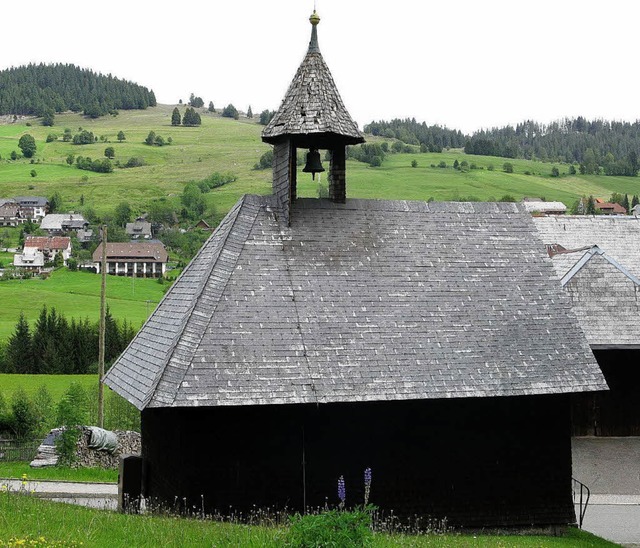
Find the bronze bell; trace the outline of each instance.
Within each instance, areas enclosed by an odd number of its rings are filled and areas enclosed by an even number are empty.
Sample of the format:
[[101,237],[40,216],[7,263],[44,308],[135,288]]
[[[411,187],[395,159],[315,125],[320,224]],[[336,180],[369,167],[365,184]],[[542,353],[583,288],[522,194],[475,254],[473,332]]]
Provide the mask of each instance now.
[[308,173],[312,173],[313,180],[315,180],[315,173],[324,172],[325,170],[321,162],[320,154],[317,149],[311,148],[307,154],[306,164],[302,171]]

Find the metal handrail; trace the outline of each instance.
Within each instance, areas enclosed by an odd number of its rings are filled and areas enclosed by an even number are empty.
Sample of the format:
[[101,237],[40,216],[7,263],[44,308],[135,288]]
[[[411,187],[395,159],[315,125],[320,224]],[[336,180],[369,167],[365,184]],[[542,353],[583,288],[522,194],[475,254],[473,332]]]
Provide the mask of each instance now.
[[[578,480],[572,477],[572,485],[573,497],[574,505],[576,502],[576,492],[579,485],[579,508],[578,525],[581,530],[588,505],[590,497],[590,489],[584,484]],[[583,497],[586,493],[586,499]]]

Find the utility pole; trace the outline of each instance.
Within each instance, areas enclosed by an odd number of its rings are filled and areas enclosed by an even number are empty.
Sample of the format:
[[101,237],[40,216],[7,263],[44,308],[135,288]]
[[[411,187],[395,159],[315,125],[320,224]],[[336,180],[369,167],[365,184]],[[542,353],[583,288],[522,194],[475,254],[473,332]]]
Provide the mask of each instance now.
[[106,326],[105,322],[106,316],[106,286],[107,264],[106,260],[107,254],[107,225],[102,225],[102,247],[101,270],[101,286],[100,309],[99,340],[98,381],[98,427],[104,428],[104,387],[102,381],[104,375],[105,361],[105,336]]

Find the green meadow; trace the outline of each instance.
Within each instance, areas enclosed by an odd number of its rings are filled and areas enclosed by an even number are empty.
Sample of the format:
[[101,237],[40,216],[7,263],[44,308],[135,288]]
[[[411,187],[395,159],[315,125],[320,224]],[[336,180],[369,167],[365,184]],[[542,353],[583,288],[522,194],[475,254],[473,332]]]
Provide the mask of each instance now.
[[[91,321],[98,321],[100,306],[100,276],[86,272],[71,272],[66,269],[55,270],[47,280],[36,277],[26,280],[9,280],[0,283],[0,341],[5,341],[13,333],[18,316],[23,312],[32,327],[43,305],[50,308],[54,307],[69,320],[73,317],[78,319],[87,318]],[[107,304],[113,317],[120,320],[127,319],[137,330],[159,303],[167,285],[159,284],[156,279],[130,278],[111,276],[107,277]]]
[[[135,211],[142,213],[151,201],[166,199],[178,206],[184,183],[205,178],[215,172],[232,172],[239,178],[235,183],[213,191],[206,196],[210,207],[222,215],[245,193],[265,193],[270,191],[270,171],[253,171],[253,165],[268,148],[259,138],[261,127],[252,119],[234,120],[210,113],[202,113],[202,127],[174,127],[169,123],[173,106],[163,105],[141,111],[121,111],[118,116],[108,116],[94,120],[72,113],[56,115],[54,127],[43,127],[34,119],[31,127],[24,125],[0,125],[0,198],[21,195],[50,195],[57,191],[61,194],[65,210],[82,210],[81,196],[85,207],[90,207],[100,214],[110,212],[116,204],[127,200]],[[132,157],[143,158],[146,165],[135,168],[115,168],[113,173],[103,174],[80,170],[65,161],[69,154],[97,159],[103,158],[106,146],[115,148],[115,161],[125,162]],[[30,159],[9,160],[11,151],[21,152],[17,145],[19,137],[27,132],[36,139],[37,149],[33,165]],[[61,140],[65,127],[77,134],[80,128],[93,132],[96,137],[104,136],[107,141],[88,145],[75,145]],[[161,147],[145,145],[144,141],[151,130],[165,139],[172,138],[172,144]],[[47,134],[58,135],[58,140],[46,143]],[[126,140],[118,143],[117,133],[124,131]],[[30,175],[31,169],[36,171],[35,178]]]
[[[120,201],[128,201],[135,211],[143,212],[153,200],[169,201],[179,207],[179,197],[186,182],[205,178],[214,172],[232,172],[238,179],[205,195],[209,205],[219,220],[244,193],[270,193],[271,170],[254,170],[253,166],[269,147],[260,140],[261,127],[254,118],[234,120],[206,112],[202,112],[202,126],[193,128],[170,126],[172,105],[161,105],[142,111],[121,111],[118,116],[108,116],[93,120],[71,113],[56,115],[54,127],[44,127],[34,118],[30,127],[23,124],[0,125],[0,197],[19,195],[50,195],[57,191],[62,195],[65,210],[82,210],[81,201],[99,213],[109,213]],[[389,154],[381,167],[374,168],[356,161],[348,162],[348,195],[352,197],[419,200],[496,199],[508,194],[517,199],[527,196],[537,196],[570,204],[583,195],[607,198],[613,192],[640,193],[637,178],[569,175],[569,165],[466,155],[457,149],[441,153]],[[98,174],[66,165],[65,158],[71,154],[103,159],[106,146],[115,148],[115,160],[125,163],[130,157],[142,157],[147,165],[130,169],[117,168],[111,174]],[[19,137],[26,132],[33,135],[38,146],[33,165],[29,159],[9,160],[11,151],[16,150]],[[61,141],[65,127],[74,134],[83,128],[108,141],[87,145],[75,145]],[[302,173],[299,178],[300,196],[317,196],[317,183]],[[152,147],[143,143],[150,130],[173,142],[170,146]],[[463,172],[451,168],[456,159],[476,164],[478,168]],[[503,173],[501,166],[508,161],[514,165],[514,174]],[[551,169],[555,165],[564,176],[551,178]],[[45,142],[49,133],[58,135],[58,141]],[[127,139],[118,143],[117,134],[122,129]],[[442,161],[446,162],[447,168],[434,167]],[[417,167],[410,167],[413,160],[417,161]],[[36,171],[35,178],[30,175],[31,169]]]
[[38,375],[8,374],[0,374],[0,392],[6,403],[10,402],[15,392],[22,389],[31,399],[42,386],[46,387],[52,398],[53,402],[57,403],[68,389],[71,383],[78,383],[84,388],[87,393],[92,393],[97,392],[98,382],[97,375]]

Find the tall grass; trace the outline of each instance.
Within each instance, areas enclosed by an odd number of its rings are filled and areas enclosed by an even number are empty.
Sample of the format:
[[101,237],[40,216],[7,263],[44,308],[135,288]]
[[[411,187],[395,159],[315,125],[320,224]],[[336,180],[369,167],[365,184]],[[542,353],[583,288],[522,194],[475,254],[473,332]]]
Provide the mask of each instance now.
[[[225,523],[209,520],[186,519],[169,516],[147,516],[128,515],[39,500],[28,495],[0,492],[0,543],[11,538],[42,537],[51,542],[81,543],[87,547],[141,547],[174,546],[179,547],[212,546],[273,547],[286,545],[287,528]],[[372,545],[377,547],[402,546],[427,547],[487,547],[491,548],[532,547],[582,547],[607,548],[615,545],[587,533],[571,528],[566,535],[561,537],[486,535],[424,535],[420,536],[375,534]]]

